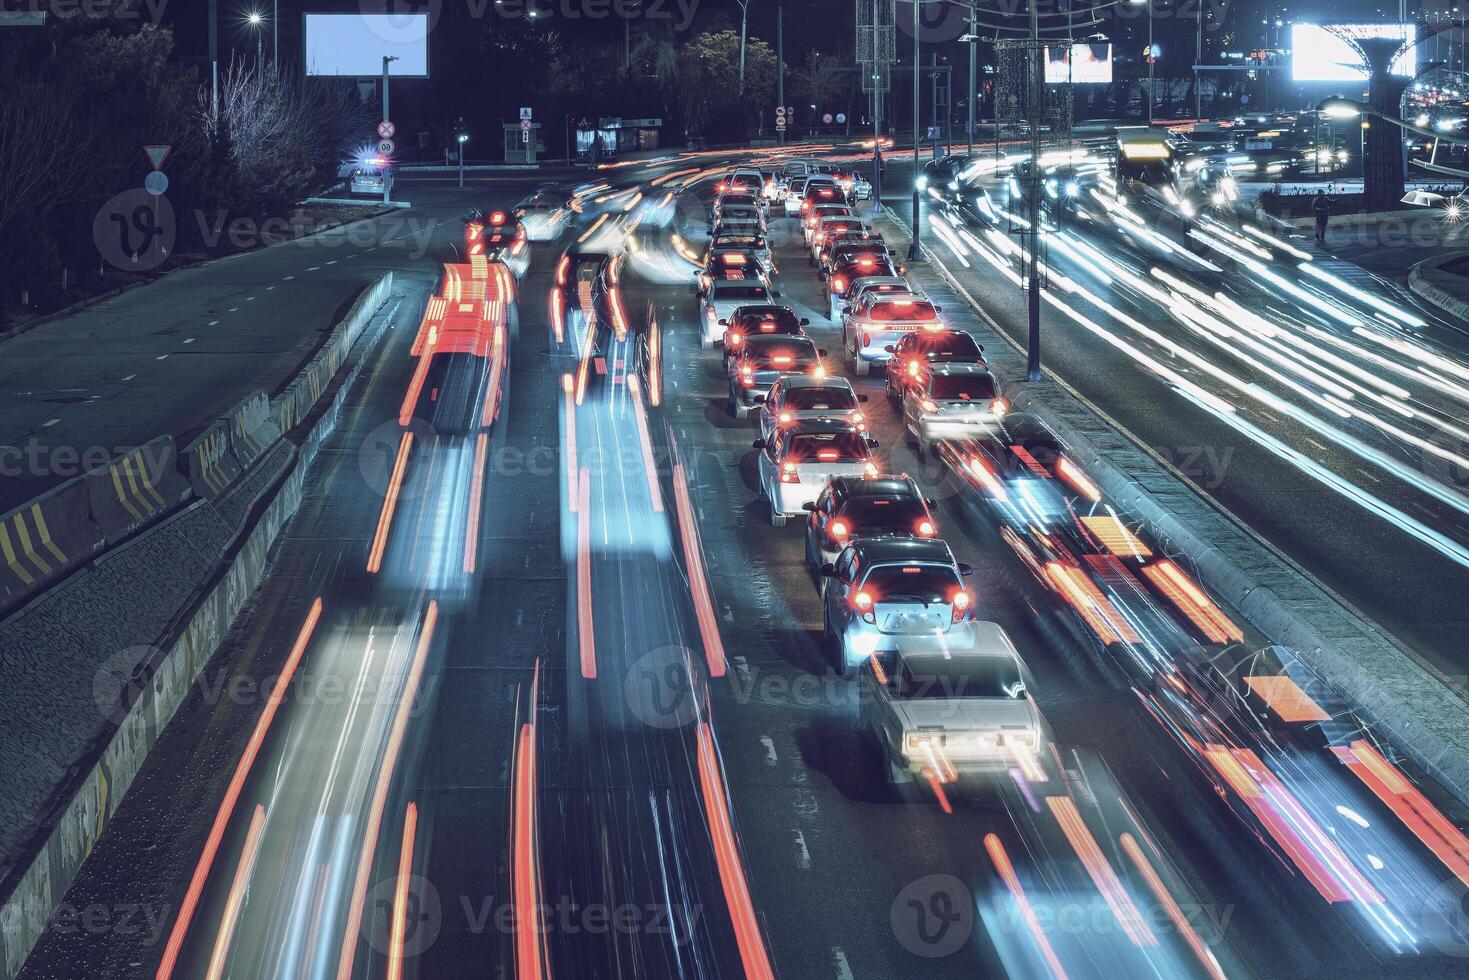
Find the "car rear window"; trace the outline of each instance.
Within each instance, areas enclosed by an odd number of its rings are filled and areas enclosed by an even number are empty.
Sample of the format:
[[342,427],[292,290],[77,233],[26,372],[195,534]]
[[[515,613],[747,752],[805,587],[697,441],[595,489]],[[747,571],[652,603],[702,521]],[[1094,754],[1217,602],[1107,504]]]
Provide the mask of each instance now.
[[931,321],[937,319],[937,313],[929,301],[919,300],[884,300],[873,304],[868,314],[869,319],[876,321],[899,322]]
[[770,349],[753,352],[750,359],[756,368],[762,370],[799,371],[816,364],[819,358],[814,349],[807,347],[776,347]]
[[914,533],[919,522],[927,517],[923,503],[915,498],[858,496],[849,500],[841,509],[839,516],[848,523],[855,533],[868,535],[884,533],[902,535]]
[[1018,665],[1008,657],[988,656],[983,657],[959,656],[939,662],[942,668],[936,670],[927,659],[912,669],[904,667],[898,697],[910,700],[968,698],[996,698],[1020,701],[1025,695],[1025,687]]
[[870,568],[860,588],[871,593],[876,601],[900,602],[905,601],[928,603],[946,602],[962,586],[955,570],[945,565],[929,564],[906,564],[902,565],[878,565]]
[[740,299],[768,299],[768,294],[764,286],[756,284],[746,285],[739,283],[716,282],[713,287],[716,297],[721,300]]
[[832,433],[806,433],[793,435],[787,443],[786,459],[797,462],[814,462],[861,461],[869,458],[870,450],[866,439],[856,432],[836,432]]
[[930,360],[939,361],[982,357],[982,350],[969,334],[945,334],[942,339],[918,344],[915,350]]
[[972,400],[977,401],[994,399],[997,393],[993,376],[986,374],[978,375],[952,376],[935,375],[930,381],[929,392],[930,398],[938,400]]
[[[749,312],[742,313],[735,317],[732,323],[753,333],[766,332],[800,332],[799,318],[789,309],[777,309],[769,311]],[[771,324],[771,329],[761,331],[764,324]]]
[[814,388],[795,388],[787,390],[783,407],[801,411],[847,411],[856,408],[857,404],[854,392],[844,388]]

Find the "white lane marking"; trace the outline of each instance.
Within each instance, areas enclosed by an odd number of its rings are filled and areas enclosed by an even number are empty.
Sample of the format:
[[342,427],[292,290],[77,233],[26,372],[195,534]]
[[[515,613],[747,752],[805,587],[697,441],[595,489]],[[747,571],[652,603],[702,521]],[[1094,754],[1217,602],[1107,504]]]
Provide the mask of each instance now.
[[155,360],[160,361],[166,359],[169,355],[165,353],[156,357]]
[[727,622],[734,622],[732,611],[729,605],[725,604],[723,607],[724,611],[723,619]]
[[136,376],[136,374],[130,374],[130,375],[123,377],[121,381],[125,382],[133,380]]
[[183,344],[192,344],[196,338],[190,338],[183,340]]
[[246,302],[250,302],[254,301],[256,297],[252,295],[252,296],[247,297]]
[[1356,472],[1365,479],[1374,482],[1381,482],[1383,478],[1361,467],[1356,467]]
[[841,947],[832,947],[832,951],[835,963],[837,980],[855,980],[854,974],[847,959],[845,952]]
[[796,863],[798,867],[803,870],[809,870],[811,867],[811,856],[803,835],[800,829],[795,829],[794,833],[796,846]]
[[49,428],[57,424],[61,421],[59,418],[53,418],[43,424],[43,427]]
[[322,267],[318,266],[314,266],[316,267],[311,267],[306,270],[308,272],[312,272],[317,271]]
[[326,263],[327,266],[331,266],[337,264],[338,260],[331,260]]
[[767,764],[773,766],[778,763],[778,758],[775,746],[773,740],[770,736],[761,736],[760,741],[766,750],[766,758]]
[[226,312],[232,313],[238,311],[239,307],[232,307]]
[[221,322],[218,320],[213,320],[209,322],[208,326],[216,326]]
[[524,610],[521,608],[516,610],[515,625],[519,626],[523,624]]
[[291,281],[297,278],[293,275],[289,275],[284,277],[282,281]]
[[270,285],[266,287],[266,291],[271,291],[275,289],[275,285]]

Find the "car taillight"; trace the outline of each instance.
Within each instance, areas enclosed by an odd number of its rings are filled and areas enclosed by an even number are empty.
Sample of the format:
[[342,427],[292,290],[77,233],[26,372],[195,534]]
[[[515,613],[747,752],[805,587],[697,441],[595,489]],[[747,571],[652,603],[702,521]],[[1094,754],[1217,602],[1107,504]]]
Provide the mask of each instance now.
[[925,398],[921,402],[921,407],[924,412],[938,412],[938,406],[934,401]]
[[990,408],[991,414],[997,417],[1004,415],[1008,409],[1008,404],[1004,398],[996,398],[991,403]]
[[781,412],[778,417],[778,423],[785,424],[791,422],[793,418],[792,412]]
[[917,377],[920,369],[920,364],[916,359],[908,361],[907,366],[907,372],[910,377]]
[[712,321],[717,320],[714,307],[711,305],[706,306],[706,317]]
[[849,533],[849,529],[844,521],[836,520],[831,522],[829,529],[830,536],[834,539],[841,539],[846,537]]
[[782,465],[780,476],[780,482],[786,484],[800,484],[800,479],[797,470],[796,464],[792,462],[787,462]]
[[839,294],[843,292],[846,288],[846,283],[844,278],[838,276],[832,278],[831,285],[832,292]]
[[951,600],[952,618],[953,623],[957,623],[963,620],[970,606],[970,597],[967,591],[960,589],[953,596]]
[[823,379],[827,377],[827,371],[824,364],[817,363],[810,371],[809,374],[812,378]]
[[740,369],[740,376],[741,384],[746,387],[752,387],[755,383],[752,368],[745,366]]
[[917,526],[917,533],[923,537],[933,537],[936,533],[936,527],[930,520],[924,519],[919,522]]
[[865,591],[859,591],[853,596],[852,607],[864,621],[870,624],[875,624],[875,613],[873,607],[874,602],[871,594]]
[[741,345],[743,340],[743,335],[737,332],[729,331],[726,335],[726,347],[737,347]]
[[864,474],[867,478],[872,479],[876,478],[879,474],[879,470],[876,464],[872,462],[867,462],[864,466]]
[[872,341],[872,337],[870,333],[864,331],[861,336],[862,344],[863,347],[871,346]]

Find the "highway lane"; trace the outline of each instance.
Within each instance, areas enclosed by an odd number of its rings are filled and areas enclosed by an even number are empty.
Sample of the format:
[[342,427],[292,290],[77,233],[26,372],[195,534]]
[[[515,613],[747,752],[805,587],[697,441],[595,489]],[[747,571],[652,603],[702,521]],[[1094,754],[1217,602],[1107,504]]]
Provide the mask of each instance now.
[[[1465,667],[1457,636],[1466,621],[1456,597],[1464,566],[1281,460],[1282,447],[1267,447],[1178,393],[1175,385],[1103,337],[1109,331],[1242,408],[1236,415],[1373,497],[1403,512],[1403,519],[1456,540],[1469,540],[1469,521],[1452,501],[1463,491],[1462,468],[1444,453],[1459,455],[1463,442],[1441,428],[1420,436],[1428,447],[1411,444],[1311,403],[1309,414],[1382,451],[1385,463],[1366,458],[1276,403],[1257,404],[1157,342],[1141,338],[1080,298],[1067,294],[1067,302],[1103,328],[1091,332],[1045,305],[1043,347],[1047,367],[1291,559],[1389,633],[1418,658],[1451,682],[1461,680]],[[1204,347],[1203,358],[1293,404],[1304,401],[1297,388],[1282,395],[1282,371],[1239,362],[1201,339],[1122,283],[1099,284],[1074,257],[1052,248],[1052,267],[1185,348]],[[1201,282],[1205,294],[1221,288],[1268,317],[1312,319],[1299,296],[1263,293],[1234,273],[1212,273],[1176,255],[1170,258],[1118,234],[1073,228],[1073,233],[1146,276],[1157,267],[1186,282]],[[1026,304],[1020,288],[971,253],[967,269],[931,229],[932,207],[924,207],[926,240],[1008,336],[1024,341]],[[1381,367],[1373,358],[1385,349],[1371,342],[1360,352],[1324,343],[1333,353],[1411,389],[1414,411],[1436,413],[1456,427],[1463,411],[1457,400]],[[1432,328],[1404,333],[1443,345],[1448,357],[1459,358],[1465,343],[1461,334]],[[888,188],[906,188],[911,162],[893,161]],[[893,197],[888,202],[901,217],[910,214],[907,198]],[[1391,555],[1392,574],[1383,574],[1382,563],[1369,555]],[[1395,428],[1419,430],[1418,421],[1388,420]],[[1440,498],[1424,491],[1430,481],[1447,489]],[[1292,386],[1302,386],[1300,376],[1283,375]],[[1437,318],[1407,306],[1430,323]]]

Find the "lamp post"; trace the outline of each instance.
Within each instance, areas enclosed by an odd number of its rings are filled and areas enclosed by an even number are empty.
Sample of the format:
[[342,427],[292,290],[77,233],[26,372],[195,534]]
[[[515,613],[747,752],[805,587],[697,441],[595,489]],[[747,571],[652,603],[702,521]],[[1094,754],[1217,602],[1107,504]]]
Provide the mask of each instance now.
[[[389,87],[389,67],[392,62],[399,60],[398,56],[382,56],[382,81],[383,85],[382,98],[382,120],[386,121],[391,119],[390,112]],[[384,205],[390,203],[391,175],[389,165],[391,160],[385,160],[383,171],[383,199]]]
[[262,31],[263,17],[259,12],[252,12],[248,15],[247,20],[251,27],[255,30],[257,38],[257,70],[262,62],[263,42],[261,32]]
[[921,95],[920,74],[920,0],[912,0],[913,12],[913,125],[914,153],[914,187],[912,197],[912,233],[908,257],[910,261],[916,261],[921,257],[920,244],[920,196],[917,179],[920,171],[920,99]]
[[466,145],[470,138],[467,132],[462,131],[457,134],[458,151],[459,173],[459,189],[464,188],[465,172],[465,153]]

